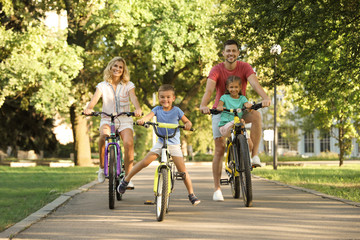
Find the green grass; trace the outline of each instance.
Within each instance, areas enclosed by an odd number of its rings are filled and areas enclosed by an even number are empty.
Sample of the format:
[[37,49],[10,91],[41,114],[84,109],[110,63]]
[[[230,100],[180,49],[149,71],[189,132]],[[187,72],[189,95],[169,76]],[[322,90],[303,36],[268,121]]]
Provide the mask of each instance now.
[[93,167],[54,168],[45,167],[21,168],[11,168],[7,166],[0,166],[0,232],[31,214],[55,199],[63,193],[76,189],[81,186],[96,179],[97,177],[96,172],[97,168]]
[[272,166],[268,166],[261,168],[256,168],[252,173],[258,176],[292,185],[315,190],[330,195],[349,200],[357,202],[360,202],[360,164],[349,164],[341,167],[337,166],[308,166],[300,167],[280,166],[277,170],[273,170]]

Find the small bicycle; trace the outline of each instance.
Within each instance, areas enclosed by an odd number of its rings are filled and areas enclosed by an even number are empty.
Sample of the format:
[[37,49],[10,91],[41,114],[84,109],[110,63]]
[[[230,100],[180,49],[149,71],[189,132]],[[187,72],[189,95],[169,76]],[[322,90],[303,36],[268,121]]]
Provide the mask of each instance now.
[[120,137],[118,132],[115,128],[115,119],[121,115],[135,116],[135,112],[127,112],[113,113],[109,114],[104,112],[91,112],[93,113],[88,115],[83,113],[83,115],[92,116],[98,116],[103,114],[111,118],[111,122],[110,126],[111,130],[110,136],[105,139],[104,165],[104,171],[105,177],[109,179],[109,185],[108,189],[109,197],[109,208],[114,210],[115,200],[115,196],[118,201],[122,200],[122,194],[118,193],[116,189],[119,184],[121,180],[125,175],[124,162],[120,145]]
[[[225,170],[228,176],[228,179],[221,179],[220,182],[222,185],[226,185],[230,184],[233,198],[240,198],[240,186],[242,194],[244,203],[246,207],[251,207],[253,198],[252,192],[251,171],[253,170],[253,166],[251,164],[250,155],[245,125],[241,121],[241,119],[238,115],[238,113],[248,110],[245,106],[241,109],[223,109],[230,114],[234,114],[234,125],[231,131],[231,136],[227,139],[226,148],[226,153]],[[256,110],[262,108],[262,103],[255,104],[249,109]],[[210,109],[210,114],[218,114],[222,112],[215,109]]]
[[[156,135],[164,140],[161,153],[161,157],[158,160],[160,164],[157,168],[155,172],[154,180],[154,184],[153,188],[155,196],[156,214],[156,219],[159,221],[163,221],[165,214],[169,211],[170,193],[173,191],[174,187],[175,180],[185,180],[185,172],[175,172],[175,167],[171,156],[168,151],[167,146],[167,140],[175,136],[176,132],[179,128],[184,128],[184,126],[178,124],[147,122],[145,122],[143,126],[146,127],[152,126]],[[166,135],[166,136],[159,134],[157,127],[158,128],[176,129],[172,135]],[[190,131],[194,131],[191,128]]]

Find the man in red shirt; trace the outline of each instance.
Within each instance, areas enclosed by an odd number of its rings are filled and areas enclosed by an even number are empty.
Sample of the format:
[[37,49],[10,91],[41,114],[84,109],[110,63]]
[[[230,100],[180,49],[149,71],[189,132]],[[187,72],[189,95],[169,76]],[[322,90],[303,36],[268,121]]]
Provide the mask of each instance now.
[[[260,85],[256,75],[250,64],[237,60],[240,53],[238,43],[233,40],[227,40],[224,44],[223,54],[225,61],[213,67],[210,72],[207,80],[206,89],[200,105],[200,111],[205,114],[209,114],[210,110],[207,106],[210,101],[213,92],[216,90],[216,96],[213,108],[216,108],[219,102],[220,97],[225,93],[226,86],[225,85],[227,78],[232,75],[240,77],[242,80],[242,93],[245,97],[247,83],[249,82],[252,87],[262,98],[262,104],[264,108],[270,106],[271,100]],[[215,191],[213,197],[213,201],[224,201],[224,200],[221,190],[220,183],[225,145],[225,139],[222,137],[218,128],[218,124],[220,120],[220,115],[212,115],[212,122],[213,136],[215,143],[215,150],[212,167]],[[261,166],[261,164],[258,154],[259,145],[262,133],[262,122],[260,113],[257,111],[253,111],[243,115],[243,117],[246,123],[252,123],[250,137],[253,143],[253,148],[251,154],[253,165]]]

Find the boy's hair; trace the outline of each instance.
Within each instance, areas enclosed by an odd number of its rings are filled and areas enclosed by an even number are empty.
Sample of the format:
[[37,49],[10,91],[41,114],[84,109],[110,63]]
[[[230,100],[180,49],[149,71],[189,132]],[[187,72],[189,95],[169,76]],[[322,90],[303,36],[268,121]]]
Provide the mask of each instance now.
[[224,44],[224,50],[226,46],[229,45],[236,45],[239,50],[239,43],[238,45],[237,41],[233,40],[227,40]]
[[117,61],[123,63],[123,73],[120,78],[120,81],[124,83],[126,83],[130,81],[130,74],[127,67],[126,60],[121,57],[114,57],[108,64],[104,71],[104,75],[103,77],[104,81],[106,81],[110,83],[112,83],[112,76],[111,69],[115,64]]
[[158,90],[158,92],[163,91],[173,91],[173,92],[175,96],[175,89],[172,85],[168,84],[163,84],[165,85],[161,85]]
[[[226,87],[225,94],[230,94],[228,90],[227,91],[227,86],[231,83],[235,82],[239,82],[240,87],[242,86],[242,82],[241,78],[237,76],[231,75],[231,77],[230,75],[226,81]],[[242,92],[240,88],[239,95],[242,95]]]

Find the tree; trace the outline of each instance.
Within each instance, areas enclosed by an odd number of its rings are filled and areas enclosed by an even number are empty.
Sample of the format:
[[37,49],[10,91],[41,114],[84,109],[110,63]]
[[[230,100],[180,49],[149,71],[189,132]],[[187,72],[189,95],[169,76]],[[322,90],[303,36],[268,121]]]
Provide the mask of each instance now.
[[[268,82],[269,86],[273,85],[271,74],[269,49],[275,43],[281,44],[283,51],[281,59],[278,63],[279,72],[278,84],[295,84],[295,90],[299,91],[296,103],[299,107],[305,109],[307,114],[316,114],[319,125],[313,125],[323,128],[335,127],[339,129],[340,165],[342,165],[344,155],[348,150],[347,143],[351,137],[358,137],[354,130],[353,125],[359,122],[357,104],[355,100],[359,94],[359,71],[360,63],[359,59],[360,47],[359,29],[360,25],[359,8],[360,2],[355,0],[327,1],[322,0],[310,1],[256,1],[238,1],[228,4],[232,6],[229,16],[229,21],[234,29],[234,35],[241,35],[247,47],[261,76]],[[233,11],[242,8],[242,12]]]

